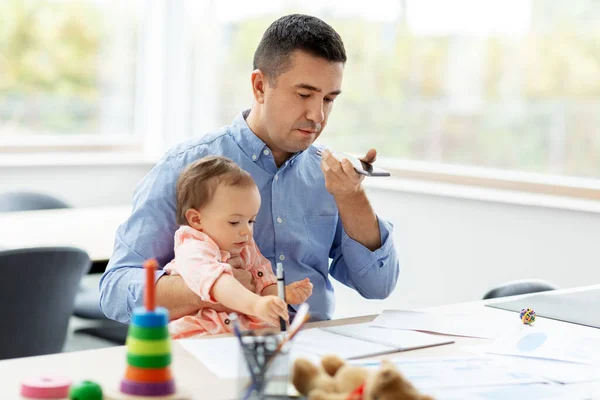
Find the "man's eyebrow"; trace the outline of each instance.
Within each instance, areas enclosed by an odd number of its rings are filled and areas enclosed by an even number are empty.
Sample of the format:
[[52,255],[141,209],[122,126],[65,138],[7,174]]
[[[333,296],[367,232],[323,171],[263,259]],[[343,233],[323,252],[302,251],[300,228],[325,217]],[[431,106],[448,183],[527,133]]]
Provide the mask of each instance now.
[[[301,83],[296,85],[297,88],[307,89],[308,90],[318,92],[322,92],[322,90],[309,84]],[[330,91],[329,95],[337,95],[341,94],[342,91],[340,90],[336,90],[331,92]]]

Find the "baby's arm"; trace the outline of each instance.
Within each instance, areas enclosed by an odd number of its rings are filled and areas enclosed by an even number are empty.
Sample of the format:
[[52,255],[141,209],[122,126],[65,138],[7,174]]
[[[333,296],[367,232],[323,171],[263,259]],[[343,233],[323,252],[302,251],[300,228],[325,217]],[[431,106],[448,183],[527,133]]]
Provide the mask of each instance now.
[[287,305],[282,300],[275,296],[270,296],[262,297],[248,290],[230,275],[226,274],[222,274],[215,282],[212,287],[211,294],[219,303],[233,310],[249,315],[255,316],[274,325],[279,324],[279,317],[288,320]]
[[280,316],[287,318],[287,309],[284,302],[275,297],[262,298],[248,290],[232,276],[232,267],[228,264],[221,262],[220,250],[211,243],[195,240],[187,240],[176,248],[175,261],[171,264],[169,269],[181,275],[188,286],[205,301],[219,304],[235,311],[254,316],[276,325]]

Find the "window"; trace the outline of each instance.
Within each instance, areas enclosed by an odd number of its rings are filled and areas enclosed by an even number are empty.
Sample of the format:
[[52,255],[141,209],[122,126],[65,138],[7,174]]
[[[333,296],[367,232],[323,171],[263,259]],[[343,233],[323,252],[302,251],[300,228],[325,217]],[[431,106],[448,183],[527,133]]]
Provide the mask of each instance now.
[[5,147],[25,145],[40,146],[70,143],[80,146],[109,141],[129,142],[134,139],[134,120],[138,47],[138,29],[143,3],[139,1],[61,0],[8,0],[0,2],[0,145]]
[[377,147],[382,157],[557,175],[600,178],[600,10],[600,2],[592,0],[571,1],[563,0],[375,0],[358,2],[334,1],[281,1],[257,2],[211,1],[202,14],[190,13],[191,19],[202,20],[197,36],[197,75],[201,80],[194,98],[202,97],[202,107],[195,105],[194,110],[203,110],[203,121],[213,127],[229,124],[238,111],[251,104],[249,81],[253,53],[266,27],[283,13],[300,12],[322,17],[343,36],[349,58],[345,71],[343,93],[336,102],[329,125],[319,140],[339,150],[362,153],[369,147]]
[[429,165],[479,167],[486,169],[585,178],[600,178],[600,29],[600,2],[593,0],[377,0],[349,2],[344,0],[267,0],[254,3],[234,0],[127,0],[0,0],[0,153],[15,146],[39,147],[68,144],[73,149],[102,145],[110,150],[128,145],[154,158],[187,137],[198,135],[230,123],[237,113],[251,105],[250,76],[254,51],[266,27],[280,15],[295,12],[317,15],[331,24],[343,37],[349,57],[345,70],[343,93],[337,100],[327,128],[319,140],[340,151],[363,153],[369,146],[378,148],[381,158],[428,163]]

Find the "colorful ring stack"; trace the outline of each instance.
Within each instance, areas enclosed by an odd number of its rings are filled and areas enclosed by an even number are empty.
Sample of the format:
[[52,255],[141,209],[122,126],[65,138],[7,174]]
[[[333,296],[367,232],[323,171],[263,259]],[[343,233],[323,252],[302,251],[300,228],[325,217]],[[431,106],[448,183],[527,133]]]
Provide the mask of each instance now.
[[175,383],[170,369],[171,357],[170,337],[167,326],[168,322],[168,311],[164,308],[158,307],[152,311],[142,307],[134,310],[128,333],[127,344],[127,367],[124,379],[121,382],[120,389],[122,393],[130,395],[154,397],[171,395],[175,393]]

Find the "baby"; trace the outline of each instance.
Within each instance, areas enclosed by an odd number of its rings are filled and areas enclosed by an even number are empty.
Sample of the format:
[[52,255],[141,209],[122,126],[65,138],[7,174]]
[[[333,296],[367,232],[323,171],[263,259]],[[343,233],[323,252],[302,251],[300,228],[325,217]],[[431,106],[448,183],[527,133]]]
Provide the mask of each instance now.
[[[181,174],[177,183],[177,223],[181,226],[175,233],[175,259],[165,266],[165,271],[172,275],[181,275],[188,287],[201,297],[203,301],[220,304],[238,313],[241,326],[246,329],[264,328],[269,324],[278,326],[280,317],[288,321],[287,304],[277,296],[277,280],[270,263],[260,252],[253,239],[253,226],[260,207],[261,199],[259,191],[252,177],[229,159],[210,155],[191,164]],[[169,330],[174,339],[233,332],[228,314],[205,307],[194,314],[169,322]],[[304,303],[312,293],[312,283],[307,279],[285,286],[286,301],[291,304]],[[251,272],[255,286],[254,292],[247,289],[232,276],[232,267],[226,262],[232,257],[240,257],[246,270]]]

